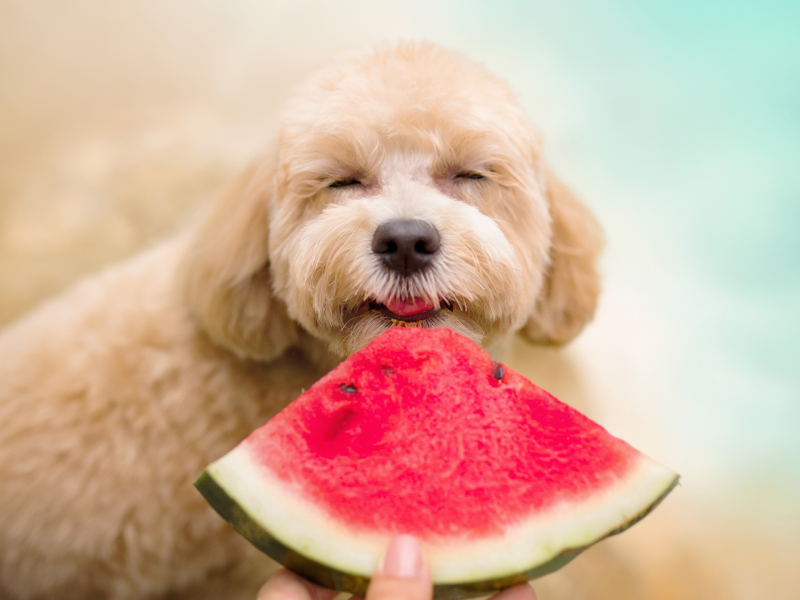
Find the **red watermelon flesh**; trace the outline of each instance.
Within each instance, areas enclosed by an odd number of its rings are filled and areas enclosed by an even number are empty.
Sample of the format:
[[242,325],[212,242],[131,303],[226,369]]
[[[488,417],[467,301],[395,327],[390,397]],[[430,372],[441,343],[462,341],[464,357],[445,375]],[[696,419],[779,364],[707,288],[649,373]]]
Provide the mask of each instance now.
[[[348,359],[207,471],[207,478],[267,534],[298,555],[341,574],[368,578],[387,541],[398,532],[419,536],[431,560],[434,583],[453,584],[497,582],[533,574],[537,568],[568,560],[578,551],[642,518],[675,484],[678,477],[509,368],[495,362],[473,342],[447,329],[393,328]],[[300,571],[312,578],[319,569]]]

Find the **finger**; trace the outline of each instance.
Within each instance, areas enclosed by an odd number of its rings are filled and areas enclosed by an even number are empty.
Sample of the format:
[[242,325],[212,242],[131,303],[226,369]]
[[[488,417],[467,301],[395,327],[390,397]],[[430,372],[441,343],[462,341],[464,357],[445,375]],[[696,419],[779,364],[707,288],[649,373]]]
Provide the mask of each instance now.
[[392,540],[380,565],[376,570],[368,589],[365,600],[432,600],[432,587],[429,567],[426,561],[419,543],[412,535],[401,535]]
[[533,588],[528,583],[524,583],[506,589],[493,596],[490,600],[537,600],[537,596]]
[[257,596],[257,600],[332,600],[339,592],[318,586],[304,579],[285,569],[281,569],[272,576],[262,587]]

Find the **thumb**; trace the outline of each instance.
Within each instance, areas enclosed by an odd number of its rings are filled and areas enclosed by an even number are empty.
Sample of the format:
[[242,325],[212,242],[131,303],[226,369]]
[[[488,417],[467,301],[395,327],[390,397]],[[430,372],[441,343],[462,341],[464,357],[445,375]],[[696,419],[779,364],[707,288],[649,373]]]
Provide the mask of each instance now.
[[366,600],[431,600],[433,591],[429,567],[417,539],[409,535],[400,535],[392,540],[387,549],[384,557],[375,572],[366,594]]

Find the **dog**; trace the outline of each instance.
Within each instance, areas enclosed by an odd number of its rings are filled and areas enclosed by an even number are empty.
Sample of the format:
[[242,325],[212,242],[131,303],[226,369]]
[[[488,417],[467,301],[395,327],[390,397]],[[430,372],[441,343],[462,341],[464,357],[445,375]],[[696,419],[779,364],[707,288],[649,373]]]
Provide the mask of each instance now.
[[223,597],[233,597],[236,584],[251,593],[243,573],[264,577],[265,560],[210,509],[191,484],[207,464],[220,457],[348,355],[391,326],[448,327],[491,349],[518,332],[536,344],[565,344],[593,317],[600,288],[596,261],[602,245],[598,222],[542,162],[542,138],[530,124],[508,86],[461,54],[424,43],[398,43],[341,59],[303,85],[281,119],[274,151],[254,163],[188,232],[85,280],[4,329],[0,343],[0,597],[21,600],[37,598],[172,598],[220,582]]

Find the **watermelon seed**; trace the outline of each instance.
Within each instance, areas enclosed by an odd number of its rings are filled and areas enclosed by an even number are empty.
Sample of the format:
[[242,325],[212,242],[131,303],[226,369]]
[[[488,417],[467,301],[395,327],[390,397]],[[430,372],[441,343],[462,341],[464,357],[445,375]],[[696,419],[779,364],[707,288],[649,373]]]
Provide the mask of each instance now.
[[393,368],[389,366],[383,365],[382,370],[385,375],[390,376],[394,374],[394,370]]
[[340,390],[348,394],[352,394],[356,393],[357,389],[356,387],[351,384],[341,384],[340,386]]
[[504,373],[503,366],[499,363],[495,362],[493,365],[492,375],[496,380],[500,381],[504,378]]

